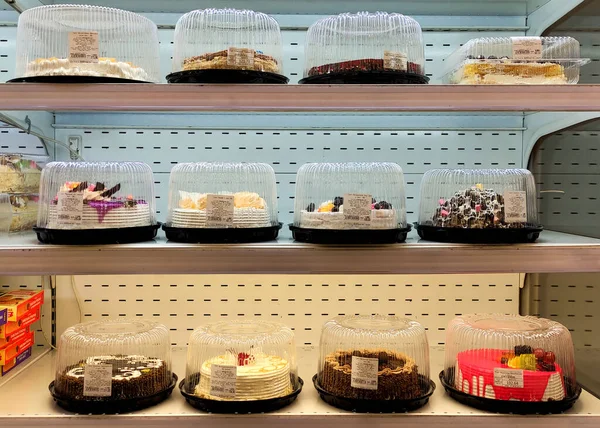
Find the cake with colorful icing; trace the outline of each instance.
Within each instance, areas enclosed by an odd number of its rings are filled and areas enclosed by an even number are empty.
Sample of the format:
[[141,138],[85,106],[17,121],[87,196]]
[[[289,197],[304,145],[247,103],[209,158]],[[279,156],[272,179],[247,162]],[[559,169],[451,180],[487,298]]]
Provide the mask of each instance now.
[[[136,198],[132,195],[122,196],[117,195],[121,188],[119,182],[111,188],[100,182],[93,183],[86,181],[82,182],[67,182],[61,186],[59,193],[50,204],[48,216],[48,229],[93,229],[122,228],[148,226],[152,224],[152,217],[149,204],[145,200]],[[58,209],[58,202],[61,193],[79,194],[83,202],[80,218],[75,222],[71,220],[67,222],[63,221]]]
[[565,389],[562,369],[556,361],[556,357],[552,351],[547,351],[540,348],[533,349],[529,346],[516,346],[512,351],[497,349],[477,349],[460,352],[457,356],[456,369],[454,380],[456,389],[471,395],[498,400],[513,400],[533,402],[563,400],[565,396]]
[[[348,222],[344,214],[344,202],[343,197],[338,196],[331,200],[326,201],[317,206],[312,202],[301,212],[300,223],[299,227],[310,229],[355,229],[356,226]],[[365,229],[393,229],[398,228],[398,221],[396,212],[390,203],[383,201],[378,202],[373,199],[371,206],[371,210],[370,221],[360,226]]]
[[52,57],[53,58],[39,58],[29,63],[26,68],[25,77],[40,76],[83,76],[104,77],[117,78],[140,81],[149,81],[151,80],[145,70],[129,62],[120,61],[114,58],[99,58],[98,62],[84,63],[71,62],[69,59]]
[[41,167],[35,161],[17,154],[0,154],[0,193],[37,193],[39,189],[41,173]]
[[[279,356],[269,355],[260,351],[246,353],[229,350],[226,354],[212,358],[202,363],[199,382],[195,389],[195,395],[206,399],[219,400],[246,401],[271,399],[288,395],[293,391],[290,373],[290,365],[287,360]],[[211,382],[213,365],[236,367],[235,390],[233,394],[221,394]]]
[[[265,200],[257,193],[244,191],[242,192],[233,193],[233,219],[230,227],[237,228],[257,228],[268,227],[272,225],[269,212]],[[173,208],[171,216],[171,227],[186,228],[202,228],[211,227],[207,221],[207,213],[208,193],[199,193],[179,191],[179,199],[178,208]]]

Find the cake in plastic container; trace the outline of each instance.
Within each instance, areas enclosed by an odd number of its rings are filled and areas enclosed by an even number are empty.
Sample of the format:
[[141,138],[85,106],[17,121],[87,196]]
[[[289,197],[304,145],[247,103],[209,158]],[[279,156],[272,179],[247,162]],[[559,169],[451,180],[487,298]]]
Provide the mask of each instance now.
[[38,212],[38,205],[39,197],[37,193],[4,194],[0,193],[0,232],[9,233],[27,231],[31,231],[36,224]]
[[40,206],[36,230],[41,241],[47,243],[73,244],[138,242],[151,239],[156,236],[158,225],[155,218],[154,186],[152,170],[149,165],[138,162],[51,162],[42,172],[40,191]]
[[305,164],[297,171],[294,222],[290,227],[296,240],[305,242],[326,243],[392,243],[404,240],[409,229],[406,222],[405,195],[405,184],[401,167],[394,163],[362,163],[317,163]]
[[393,316],[369,315],[347,315],[337,317],[325,323],[321,332],[318,372],[314,379],[315,386],[324,401],[337,407],[360,412],[397,412],[415,409],[427,403],[429,397],[435,389],[435,384],[430,380],[429,349],[425,329],[419,322]]
[[130,81],[158,82],[160,78],[159,47],[157,26],[150,20],[140,15],[122,10],[96,6],[57,4],[26,9],[19,17],[17,35],[15,81],[60,82],[89,82]]
[[132,320],[120,318],[88,322],[70,327],[61,335],[58,345],[55,380],[50,386],[50,390],[57,403],[68,410],[80,413],[118,413],[144,408],[162,401],[170,395],[178,378],[171,370],[171,346],[168,328],[161,324],[144,320]]
[[421,189],[418,230],[419,236],[424,239],[439,241],[470,242],[533,242],[538,238],[542,228],[538,221],[537,196],[534,178],[529,170],[521,169],[435,169],[425,173],[421,183]]
[[559,412],[570,407],[579,396],[580,390],[576,383],[573,344],[569,330],[559,323],[546,319],[528,316],[493,314],[468,314],[453,319],[447,327],[444,370],[439,374],[443,384],[452,397],[468,405],[493,411],[519,413],[548,413]]
[[357,13],[346,13],[321,19],[309,27],[305,44],[305,61],[304,78],[299,83],[414,83],[426,83],[430,80],[425,76],[423,39],[420,24],[410,17],[395,13],[375,12],[377,13],[361,12]]
[[190,12],[182,16],[176,24],[174,39],[173,72],[166,79],[171,83],[287,83],[289,79],[283,76],[283,54],[281,33],[277,21],[264,13],[247,10],[225,9],[205,9]]
[[0,193],[37,193],[39,189],[42,166],[48,159],[48,157],[19,154],[0,154]]
[[194,330],[189,340],[186,371],[186,378],[179,387],[187,401],[195,407],[205,411],[220,413],[256,413],[274,410],[290,404],[300,392],[303,382],[298,376],[295,344],[293,331],[289,327],[275,322],[242,319],[236,320],[222,321],[202,326]]
[[262,163],[242,163],[201,162],[177,164],[172,170],[170,177],[169,208],[167,221],[164,227],[168,239],[183,242],[246,242],[271,240],[277,237],[281,225],[278,221],[276,182],[274,170],[270,165]]
[[443,82],[451,84],[576,84],[580,76],[580,67],[590,60],[580,58],[580,45],[578,41],[570,37],[484,37],[470,40],[458,49],[445,60],[444,75]]

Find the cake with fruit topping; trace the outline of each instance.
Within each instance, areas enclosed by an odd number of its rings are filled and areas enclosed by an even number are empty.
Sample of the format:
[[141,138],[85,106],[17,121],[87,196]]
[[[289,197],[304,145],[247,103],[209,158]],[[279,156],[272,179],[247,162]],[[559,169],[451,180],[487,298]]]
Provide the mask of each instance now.
[[262,52],[251,49],[229,48],[230,49],[205,54],[184,59],[183,66],[183,71],[213,69],[251,70],[275,73],[279,72],[280,68],[276,60],[271,56],[263,54]]
[[455,388],[468,394],[498,400],[513,400],[534,402],[544,401],[561,400],[565,399],[565,389],[562,369],[556,361],[555,353],[540,348],[534,349],[526,345],[516,346],[512,351],[497,349],[477,349],[460,352],[457,356],[455,379]]
[[561,64],[548,61],[524,61],[512,60],[507,57],[503,57],[499,59],[494,56],[479,56],[476,58],[472,57],[468,57],[466,62],[457,73],[461,76],[457,83],[460,84],[564,84],[568,83],[564,68]]
[[[343,197],[337,196],[333,200],[329,200],[322,203],[317,207],[314,203],[310,203],[301,213],[300,223],[299,227],[310,229],[355,229],[356,226],[348,222],[344,214],[344,202]],[[361,226],[365,229],[394,229],[398,228],[397,215],[391,204],[385,201],[377,201],[373,198],[371,206],[371,212],[370,221]]]
[[307,74],[308,77],[333,73],[348,73],[365,72],[392,71],[405,72],[423,75],[423,70],[421,66],[413,62],[406,62],[406,70],[400,70],[396,68],[387,68],[385,59],[378,59],[368,58],[321,65],[310,68]]
[[[249,352],[238,352],[232,349],[228,350],[226,354],[214,357],[204,362],[201,367],[200,380],[195,389],[195,395],[203,398],[215,400],[246,401],[271,399],[288,395],[292,393],[293,389],[290,373],[290,365],[287,360],[279,356],[269,355],[260,351],[256,351],[251,347]],[[235,391],[229,391],[225,394],[220,393],[216,387],[211,384],[212,369],[213,365],[236,366]]]
[[[149,203],[142,199],[136,199],[133,195],[121,196],[116,195],[122,187],[119,183],[109,188],[104,183],[74,182],[68,182],[61,186],[59,194],[54,199],[49,207],[48,224],[48,229],[97,229],[120,228],[149,226],[153,223]],[[59,213],[58,206],[59,197],[61,193],[77,194],[81,198],[82,204],[81,217],[76,210],[72,213],[79,218],[74,222],[72,218],[67,222],[63,220],[62,213]]]
[[20,155],[6,154],[0,154],[0,193],[37,193],[39,189],[41,173],[41,168],[34,160],[26,159]]
[[[383,350],[355,350],[353,351],[338,351],[326,356],[323,369],[319,381],[321,388],[337,396],[358,399],[401,400],[416,398],[422,395],[417,365],[414,360],[405,354]],[[377,389],[365,389],[352,387],[352,356],[364,358],[378,359]]]
[[[156,358],[137,355],[110,355],[108,356],[94,356],[66,368],[64,372],[57,375],[55,386],[56,393],[66,398],[78,400],[90,400],[95,401],[132,399],[151,396],[168,388],[172,380],[170,371],[163,360]],[[112,369],[111,387],[105,386],[101,391],[99,387],[93,386],[98,391],[90,391],[89,385],[84,391],[86,365],[109,365]]]
[[[234,206],[232,228],[255,228],[270,227],[272,224],[265,200],[258,193],[250,192],[238,192],[233,194],[233,202]],[[205,228],[209,227],[207,220],[207,212],[208,194],[204,193],[199,193],[179,191],[180,198],[177,208],[172,209],[171,223],[171,227],[184,228]]]
[[505,220],[505,208],[503,196],[491,189],[484,189],[482,184],[478,184],[470,188],[460,192],[456,192],[450,199],[441,198],[432,219],[433,226],[449,228],[472,228],[476,229],[497,228],[522,228],[527,225],[521,222],[507,223]]
[[104,77],[117,78],[140,81],[149,81],[150,79],[145,70],[129,62],[123,62],[113,58],[99,58],[98,62],[84,63],[71,62],[68,58],[39,58],[29,63],[26,68],[25,77],[41,76],[83,76]]

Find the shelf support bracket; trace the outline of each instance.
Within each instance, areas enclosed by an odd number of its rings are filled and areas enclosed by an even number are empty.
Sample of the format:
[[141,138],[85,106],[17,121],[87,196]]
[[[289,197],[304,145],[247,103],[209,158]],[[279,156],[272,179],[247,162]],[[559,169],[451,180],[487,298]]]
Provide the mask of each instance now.
[[527,26],[529,27],[526,33],[527,36],[541,36],[546,29],[566,15],[579,5],[583,3],[584,0],[550,0],[530,13],[527,18]]

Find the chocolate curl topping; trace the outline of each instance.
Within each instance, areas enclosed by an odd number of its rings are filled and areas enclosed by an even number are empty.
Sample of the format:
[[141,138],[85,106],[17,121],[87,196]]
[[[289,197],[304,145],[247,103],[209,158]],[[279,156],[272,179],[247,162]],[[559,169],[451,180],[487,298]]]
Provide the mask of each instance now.
[[96,182],[94,191],[101,191],[105,190],[105,186],[104,183]]
[[87,180],[83,182],[80,182],[76,187],[71,190],[71,192],[81,192],[85,190],[88,186]]
[[119,183],[112,188],[108,190],[105,190],[100,196],[105,198],[109,198],[110,197],[119,191],[121,187]]

